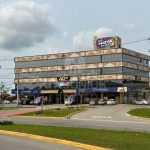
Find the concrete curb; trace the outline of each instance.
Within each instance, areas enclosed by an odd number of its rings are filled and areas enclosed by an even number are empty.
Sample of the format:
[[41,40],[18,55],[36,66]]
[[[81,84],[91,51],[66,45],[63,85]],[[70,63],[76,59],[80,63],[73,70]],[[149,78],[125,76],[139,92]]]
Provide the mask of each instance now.
[[69,115],[65,117],[65,119],[69,119],[72,115],[82,112],[87,111],[89,109],[87,108],[83,110],[82,110],[72,113]]
[[22,116],[12,115],[14,116],[9,116],[11,117],[24,118],[46,118],[49,119],[47,118],[56,119],[66,119],[66,117],[49,117],[35,116]]
[[127,113],[125,113],[126,115],[131,117],[134,118],[146,120],[150,120],[150,118],[147,118],[136,116],[131,115]]
[[99,147],[85,144],[83,144],[75,142],[64,140],[52,138],[41,136],[29,134],[24,133],[16,132],[1,130],[0,131],[1,134],[6,134],[11,135],[24,137],[33,139],[45,141],[49,142],[53,142],[56,143],[70,146],[75,147],[82,148],[88,150],[109,150],[111,149],[103,148]]

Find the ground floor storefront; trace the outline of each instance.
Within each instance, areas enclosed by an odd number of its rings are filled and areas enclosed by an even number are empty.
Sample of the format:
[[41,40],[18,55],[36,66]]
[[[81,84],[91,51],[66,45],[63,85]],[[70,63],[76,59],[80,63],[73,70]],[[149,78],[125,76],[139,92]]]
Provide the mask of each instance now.
[[[70,95],[74,95],[74,96],[78,95],[80,100],[78,101],[82,104],[85,103],[89,103],[91,99],[92,100],[96,100],[103,99],[109,100],[107,99],[114,99],[116,100],[116,104],[124,104],[122,103],[128,104],[133,103],[133,101],[140,99],[149,99],[149,90],[144,90],[141,88],[133,88],[129,90],[123,89],[115,91],[115,88],[104,88],[102,89],[79,89],[78,91],[74,89],[75,90],[70,89],[72,90],[66,89],[62,90],[63,92],[63,94],[59,94],[58,91],[59,90],[41,90],[41,94],[39,95],[42,95],[47,98],[49,103],[55,104],[59,104],[59,103],[63,104],[65,103],[65,99]],[[36,98],[36,95],[35,96]]]
[[[64,104],[68,96],[72,96],[77,97],[79,103],[81,104],[90,102],[90,100],[97,100],[104,99],[108,100],[111,99],[115,99],[117,105],[118,104],[124,104],[122,103],[128,104],[133,103],[133,101],[141,99],[149,99],[150,93],[150,92],[148,89],[136,87],[131,88],[123,87],[111,87],[109,88],[93,88],[77,89],[61,89],[61,93],[60,94],[60,89],[54,90],[23,90],[19,91],[19,98],[20,100],[25,96],[30,99],[34,100],[37,98],[35,97],[43,96],[49,104]],[[15,90],[15,93],[11,92],[14,94],[17,92]]]

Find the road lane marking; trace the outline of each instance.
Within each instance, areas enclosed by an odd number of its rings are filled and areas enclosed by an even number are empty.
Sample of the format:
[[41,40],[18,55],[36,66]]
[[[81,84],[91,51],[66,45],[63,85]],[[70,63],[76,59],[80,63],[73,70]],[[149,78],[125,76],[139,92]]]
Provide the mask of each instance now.
[[91,117],[96,119],[99,118],[105,118],[103,119],[108,118],[113,118],[109,116],[93,116]]
[[137,123],[142,124],[150,124],[150,120],[149,122],[139,122],[127,121],[123,121],[109,120],[101,120],[89,119],[75,118],[70,118],[73,120],[84,120],[89,121],[90,120],[102,122],[102,121],[105,122],[103,121],[112,122],[125,123],[134,123],[139,124]]

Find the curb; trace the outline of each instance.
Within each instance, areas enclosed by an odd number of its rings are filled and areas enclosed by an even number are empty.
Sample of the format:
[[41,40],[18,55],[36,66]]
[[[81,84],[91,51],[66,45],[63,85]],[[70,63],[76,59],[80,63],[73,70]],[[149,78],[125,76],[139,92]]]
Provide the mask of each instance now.
[[24,137],[33,139],[45,141],[50,142],[61,144],[70,146],[75,147],[82,148],[88,150],[109,150],[111,149],[103,148],[99,147],[85,144],[83,144],[75,142],[64,140],[52,138],[41,136],[29,134],[17,132],[8,131],[4,130],[0,130],[1,135],[2,134],[6,134],[11,135]]
[[34,116],[22,116],[12,115],[14,116],[9,116],[11,117],[24,118],[46,118],[49,119],[47,118],[56,119],[66,119],[66,117],[48,117]]
[[126,115],[131,117],[134,118],[146,120],[150,120],[150,118],[147,118],[136,116],[131,115],[127,113],[125,113]]
[[82,110],[72,113],[69,115],[64,118],[66,119],[70,119],[71,116],[78,113],[83,112],[88,110],[88,108],[87,108],[83,110]]

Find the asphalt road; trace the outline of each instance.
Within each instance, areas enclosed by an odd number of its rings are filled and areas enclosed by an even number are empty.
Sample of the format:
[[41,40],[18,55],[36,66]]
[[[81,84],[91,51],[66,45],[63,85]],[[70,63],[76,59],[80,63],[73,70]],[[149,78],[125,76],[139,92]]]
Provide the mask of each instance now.
[[137,131],[142,132],[149,132],[150,134],[150,120],[145,120],[137,118],[129,117],[131,116],[126,115],[126,112],[134,108],[140,107],[149,108],[150,108],[150,106],[146,106],[122,105],[117,105],[113,106],[99,106],[95,108],[90,108],[87,111],[73,115],[70,119],[57,119],[37,118],[17,118],[19,117],[2,118],[2,119],[6,120],[11,120],[16,123],[25,124],[33,124],[57,126],[69,126],[74,127],[93,128],[98,129],[117,130]]
[[56,143],[54,143],[38,140],[32,139],[32,140],[29,138],[19,137],[10,135],[6,135],[0,134],[0,150],[61,150],[59,149],[64,150],[83,150],[83,149],[70,146],[60,144]]

